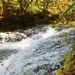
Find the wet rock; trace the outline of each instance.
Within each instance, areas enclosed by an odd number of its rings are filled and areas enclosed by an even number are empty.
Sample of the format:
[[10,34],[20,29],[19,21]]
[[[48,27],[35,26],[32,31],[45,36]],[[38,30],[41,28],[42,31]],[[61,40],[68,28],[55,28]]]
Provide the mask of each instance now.
[[17,32],[9,32],[5,33],[0,33],[0,43],[13,42],[21,41],[22,39],[26,39],[27,37],[25,34]]

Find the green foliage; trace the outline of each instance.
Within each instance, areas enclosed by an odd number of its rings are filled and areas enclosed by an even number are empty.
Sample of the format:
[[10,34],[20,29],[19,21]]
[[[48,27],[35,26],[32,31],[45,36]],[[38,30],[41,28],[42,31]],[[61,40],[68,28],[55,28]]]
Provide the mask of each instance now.
[[69,5],[69,8],[58,18],[55,24],[56,25],[57,25],[62,17],[75,5],[75,1],[70,7]]
[[[63,22],[60,24],[64,24],[63,21],[64,19],[65,22],[66,24],[70,22],[68,21],[74,21],[70,24],[74,26],[75,26],[75,20],[74,16],[75,18],[75,12],[74,14],[75,10],[75,2],[74,2],[75,0],[0,0],[0,30],[6,29],[6,30],[10,29],[11,31],[11,29],[24,28],[29,26],[41,23],[49,23],[54,24],[56,22],[55,26],[58,22]],[[63,15],[64,17],[62,21],[61,18],[63,17]],[[68,15],[65,16],[64,15],[67,13]],[[24,12],[28,12],[28,14],[26,13]],[[72,9],[70,8],[73,7]],[[10,28],[9,26],[10,24]],[[39,20],[39,23],[38,22]],[[16,27],[18,28],[15,28]]]
[[24,71],[24,74],[22,75],[27,75]]
[[25,69],[22,69],[23,75],[27,75],[25,71],[23,70]]
[[[49,11],[50,13],[55,14],[61,13],[65,11],[68,7],[70,5],[75,1],[69,0],[70,1],[66,0],[67,1],[63,0],[1,0],[0,4],[1,2],[4,6],[6,5],[2,2],[5,2],[9,5],[11,5],[15,8],[23,9],[21,8],[25,9],[23,10],[33,11],[33,8],[35,12],[36,11],[39,12],[37,11],[42,11],[44,9]],[[37,9],[38,9],[39,10],[37,10]]]
[[71,52],[67,54],[66,54],[64,58],[64,60],[67,60],[65,61],[64,62],[64,71],[69,71],[71,67],[71,64],[72,66],[73,62],[71,62],[72,57],[72,53]]
[[72,51],[66,54],[64,57],[63,67],[58,70],[57,69],[57,74],[55,75],[75,75],[75,42],[72,47]]
[[60,68],[57,72],[57,75],[63,75],[62,72],[63,72]]

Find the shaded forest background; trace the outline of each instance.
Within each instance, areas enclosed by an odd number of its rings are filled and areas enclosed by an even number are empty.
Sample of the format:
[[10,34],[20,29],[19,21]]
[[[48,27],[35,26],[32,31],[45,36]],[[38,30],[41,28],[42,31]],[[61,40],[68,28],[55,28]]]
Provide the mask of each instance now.
[[[12,31],[18,29],[22,29],[20,28],[24,29],[30,26],[32,26],[38,24],[46,24],[44,23],[48,24],[46,23],[54,24],[56,21],[64,11],[68,9],[68,7],[74,3],[75,1],[75,0],[0,0],[0,31]],[[75,25],[75,5],[67,12],[69,13],[66,13],[59,23],[60,24]]]

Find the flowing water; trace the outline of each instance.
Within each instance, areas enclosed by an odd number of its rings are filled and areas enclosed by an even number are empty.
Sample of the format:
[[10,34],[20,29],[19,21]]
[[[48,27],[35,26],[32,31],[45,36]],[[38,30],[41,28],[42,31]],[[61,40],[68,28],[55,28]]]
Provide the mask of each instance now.
[[[27,30],[23,30],[15,31],[15,32],[11,33],[11,32],[7,35],[7,33],[1,33],[1,35],[0,35],[2,42],[1,40],[0,49],[0,75],[23,75],[25,71],[27,75],[44,75],[48,72],[52,73],[49,75],[56,75],[56,70],[62,66],[62,63],[63,57],[66,53],[70,52],[72,48],[72,44],[70,43],[75,43],[74,40],[75,42],[75,28],[63,27],[64,26],[53,28],[50,26],[40,26],[38,27],[38,26]],[[13,35],[13,33],[14,33],[14,36],[10,37],[8,37],[8,35]],[[1,37],[4,36],[4,38]],[[18,38],[18,40],[15,39]],[[17,36],[16,34],[17,32]],[[7,37],[7,40],[6,38]]]

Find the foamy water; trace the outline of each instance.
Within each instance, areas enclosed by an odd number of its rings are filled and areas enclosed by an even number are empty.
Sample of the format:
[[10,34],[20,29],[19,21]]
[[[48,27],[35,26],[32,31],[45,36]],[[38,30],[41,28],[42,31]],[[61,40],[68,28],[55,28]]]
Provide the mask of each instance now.
[[[19,51],[15,54],[11,54],[11,56],[10,56],[6,59],[2,60],[2,63],[0,65],[0,75],[23,75],[23,69],[25,73],[26,72],[27,75],[43,75],[47,72],[47,68],[46,68],[45,64],[48,65],[49,69],[51,69],[54,71],[51,71],[52,75],[56,73],[54,73],[55,71],[53,70],[55,70],[61,66],[61,61],[63,60],[62,57],[68,52],[69,52],[70,49],[71,51],[71,46],[70,42],[74,37],[75,39],[75,34],[74,36],[75,31],[74,31],[75,29],[73,28],[64,29],[60,31],[57,31],[55,28],[49,27],[48,28],[45,32],[40,32],[37,34],[32,35],[32,36],[22,40],[23,41],[18,42],[14,42],[14,43],[11,42],[3,44],[0,44],[0,50],[15,50]],[[66,42],[63,41],[65,40]],[[69,37],[66,37],[67,36]]]

